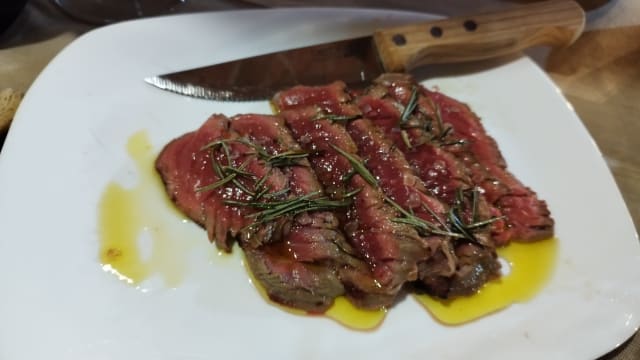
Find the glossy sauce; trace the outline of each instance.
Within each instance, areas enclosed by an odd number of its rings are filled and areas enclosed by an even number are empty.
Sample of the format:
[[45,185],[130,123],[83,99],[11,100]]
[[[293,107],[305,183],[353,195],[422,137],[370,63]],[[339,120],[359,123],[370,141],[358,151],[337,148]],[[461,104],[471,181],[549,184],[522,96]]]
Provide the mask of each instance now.
[[[447,301],[442,301],[426,295],[412,295],[415,299],[427,309],[432,316],[440,322],[447,325],[457,325],[472,321],[505,308],[515,303],[523,303],[533,298],[545,285],[553,271],[557,252],[557,240],[554,238],[531,243],[522,243],[514,242],[503,248],[498,249],[498,255],[507,262],[506,274],[499,279],[485,284],[481,290],[472,296],[459,298]],[[350,304],[345,298],[338,298],[335,304],[325,315],[350,328],[358,330],[369,330],[374,329],[380,325],[384,319],[387,311],[367,311],[359,309]]]
[[553,271],[557,252],[557,240],[554,238],[530,243],[522,243],[514,242],[503,248],[498,249],[498,255],[508,263],[508,272],[499,279],[488,283],[475,295],[468,297],[463,297],[447,301],[441,301],[425,295],[415,295],[415,297],[436,319],[445,324],[454,325],[465,323],[505,308],[512,304],[525,302],[533,298],[545,285]]
[[[104,270],[112,273],[128,283],[138,285],[153,276],[159,276],[167,287],[177,287],[187,274],[189,253],[203,244],[203,236],[191,236],[190,231],[203,232],[177,211],[166,195],[161,180],[153,168],[156,155],[145,132],[138,132],[129,139],[127,146],[128,153],[135,163],[138,176],[138,183],[129,189],[115,182],[108,183],[101,199],[99,212],[100,260]],[[512,304],[528,301],[542,289],[553,271],[557,249],[557,239],[550,239],[532,243],[514,243],[498,250],[498,254],[508,262],[508,273],[498,280],[488,283],[475,295],[443,302],[424,295],[413,295],[436,319],[445,324],[455,325],[468,322],[507,307]],[[357,330],[371,330],[376,328],[384,321],[386,310],[371,311],[358,309],[343,297],[338,297],[334,305],[323,315],[349,328]],[[264,299],[282,310],[292,314],[308,316],[305,312],[285,307],[272,302],[247,268],[251,281]],[[205,244],[212,257],[219,257],[220,253],[211,244]]]
[[[386,310],[366,310],[360,309],[351,304],[345,297],[339,296],[335,301],[331,308],[323,315],[331,319],[348,328],[356,330],[371,330],[377,328],[383,321],[386,315]],[[255,278],[244,261],[245,267],[250,279],[250,281],[262,298],[267,302],[285,312],[300,316],[318,316],[304,311],[284,306],[270,300],[265,289],[261,285]]]
[[366,310],[360,309],[351,304],[345,297],[338,297],[333,305],[324,315],[349,328],[357,330],[372,330],[378,327],[383,321],[386,315],[386,309],[378,310]]
[[153,168],[156,155],[145,132],[138,132],[130,137],[127,146],[128,155],[135,161],[138,179],[136,185],[128,189],[116,182],[109,183],[102,196],[99,207],[99,258],[104,270],[113,273],[126,282],[137,285],[153,276],[159,276],[167,287],[177,287],[184,278],[187,268],[188,253],[202,238],[196,239],[183,230],[194,225],[174,208],[164,191],[161,180]]

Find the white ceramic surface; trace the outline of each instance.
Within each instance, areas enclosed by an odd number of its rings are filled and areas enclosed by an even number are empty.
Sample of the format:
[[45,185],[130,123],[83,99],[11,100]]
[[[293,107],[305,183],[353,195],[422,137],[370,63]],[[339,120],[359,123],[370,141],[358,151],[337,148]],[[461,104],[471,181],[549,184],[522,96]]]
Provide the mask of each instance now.
[[432,78],[426,82],[467,103],[483,118],[486,128],[497,140],[513,172],[547,201],[556,221],[560,245],[557,268],[547,287],[534,299],[460,327],[441,326],[410,298],[393,308],[380,328],[372,332],[355,332],[323,317],[313,318],[288,314],[268,304],[255,292],[237,255],[228,259],[197,255],[210,249],[203,231],[187,224],[181,232],[197,243],[188,273],[181,286],[171,289],[150,282],[135,289],[102,270],[98,260],[97,204],[108,182],[135,183],[135,168],[124,147],[129,137],[140,130],[146,130],[156,151],[172,138],[197,127],[212,113],[269,112],[267,102],[223,103],[193,99],[157,90],[142,82],[144,77],[295,46],[359,35],[384,24],[414,20],[427,15],[394,12],[339,9],[277,9],[203,14],[141,20],[105,27],[80,37],[54,59],[31,87],[20,108],[0,158],[0,359],[238,359],[242,358],[319,359],[337,358],[398,359],[516,359],[591,359],[610,350],[632,334],[640,322],[640,245],[623,200],[594,142],[560,92],[533,62],[523,57],[500,66],[464,75]]

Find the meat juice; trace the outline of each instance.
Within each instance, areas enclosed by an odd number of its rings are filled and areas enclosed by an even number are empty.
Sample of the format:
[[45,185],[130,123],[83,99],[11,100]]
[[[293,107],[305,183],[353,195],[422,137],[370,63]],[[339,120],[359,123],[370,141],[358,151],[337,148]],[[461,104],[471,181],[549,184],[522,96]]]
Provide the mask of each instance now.
[[[185,226],[193,228],[193,224],[177,211],[164,192],[162,183],[153,166],[156,155],[145,131],[130,136],[127,146],[127,152],[136,165],[139,183],[129,189],[113,181],[108,184],[101,198],[99,212],[99,259],[104,269],[130,284],[137,285],[153,276],[160,276],[167,287],[178,287],[186,276],[189,253],[204,242],[201,236],[185,236],[188,231]],[[433,317],[443,324],[452,325],[462,324],[482,317],[507,307],[512,304],[525,302],[533,298],[544,286],[551,276],[555,264],[557,249],[557,240],[553,238],[530,243],[513,242],[508,246],[498,249],[498,255],[507,262],[508,272],[499,279],[487,283],[476,295],[448,300],[438,300],[426,295],[411,295],[426,308]],[[386,315],[386,310],[363,310],[355,307],[343,297],[338,297],[333,306],[323,315],[351,329],[358,330],[371,330],[380,326]],[[271,302],[256,281],[251,281],[263,298],[284,311],[298,315],[308,315],[301,311],[288,308]],[[212,256],[218,256],[220,252],[208,244]],[[140,239],[147,239],[146,244],[140,244]]]

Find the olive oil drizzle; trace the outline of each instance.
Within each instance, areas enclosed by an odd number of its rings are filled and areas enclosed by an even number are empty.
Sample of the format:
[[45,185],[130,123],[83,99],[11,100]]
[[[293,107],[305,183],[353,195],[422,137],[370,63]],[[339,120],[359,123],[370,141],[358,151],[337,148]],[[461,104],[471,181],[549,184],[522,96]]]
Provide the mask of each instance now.
[[[344,296],[340,296],[335,299],[334,303],[323,315],[352,330],[366,331],[373,330],[382,324],[386,316],[387,309],[371,310],[367,310],[361,309],[355,306]],[[314,315],[298,309],[290,308],[272,301],[269,297],[266,291],[260,283],[253,275],[248,265],[246,259],[243,262],[251,283],[262,298],[271,305],[287,313],[299,316],[314,316]]]
[[127,144],[128,154],[135,163],[138,177],[137,183],[129,189],[114,181],[107,185],[99,204],[99,258],[104,270],[115,274],[122,280],[136,286],[153,276],[159,276],[167,287],[177,287],[184,278],[188,267],[188,254],[202,239],[189,236],[184,227],[193,227],[193,224],[177,211],[166,195],[159,177],[153,168],[156,155],[145,132],[138,132],[131,136]]
[[497,250],[499,256],[508,262],[508,273],[496,280],[488,282],[475,295],[447,300],[439,300],[426,295],[414,295],[415,299],[420,303],[439,321],[448,325],[459,325],[482,317],[506,308],[515,303],[523,303],[530,300],[541,290],[551,277],[556,261],[558,241],[554,238],[529,243],[513,242],[507,246]]

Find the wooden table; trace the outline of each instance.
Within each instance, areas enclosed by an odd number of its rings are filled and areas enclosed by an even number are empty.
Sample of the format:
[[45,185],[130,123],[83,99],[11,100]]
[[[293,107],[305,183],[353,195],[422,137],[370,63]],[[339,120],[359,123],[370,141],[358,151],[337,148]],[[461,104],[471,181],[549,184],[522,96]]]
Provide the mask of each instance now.
[[[559,86],[584,123],[602,152],[620,188],[636,227],[640,228],[640,134],[640,39],[640,0],[583,0],[582,4],[588,9],[586,30],[582,37],[571,47],[542,54],[536,54],[534,58]],[[73,21],[62,14],[46,0],[32,0],[16,23],[0,37],[0,86],[26,91],[39,72],[58,51],[77,36],[94,27]],[[319,0],[315,1],[289,0],[257,0],[252,3],[268,6],[294,6],[311,5],[380,7],[408,9],[450,15],[468,12],[474,10],[514,6],[526,0],[454,0],[430,3],[408,0]],[[601,359],[640,359],[640,336],[636,335],[627,342]],[[226,7],[249,6],[226,1]]]

